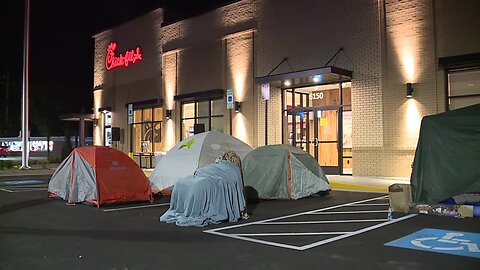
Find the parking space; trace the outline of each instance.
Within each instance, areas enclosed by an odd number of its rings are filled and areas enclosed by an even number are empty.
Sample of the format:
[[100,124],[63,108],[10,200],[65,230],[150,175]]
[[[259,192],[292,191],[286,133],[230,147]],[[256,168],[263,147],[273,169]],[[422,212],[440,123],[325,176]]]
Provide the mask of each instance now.
[[[204,232],[256,243],[302,251],[319,246],[350,237],[407,219],[416,216],[412,215],[402,216],[392,220],[388,220],[387,215],[389,205],[388,200],[388,196],[381,196],[364,200],[342,204],[320,209],[304,212],[248,223],[207,230]],[[300,235],[303,239],[299,238]]]
[[[100,208],[82,204],[70,207],[62,200],[48,199],[45,190],[19,191],[23,189],[34,188],[45,186],[47,179],[34,177],[26,177],[15,182],[1,181],[2,188],[17,192],[0,191],[0,264],[2,269],[202,269],[210,268],[221,269],[280,269],[329,267],[336,269],[441,269],[446,265],[455,265],[455,269],[475,269],[480,263],[478,257],[434,252],[386,244],[410,235],[425,228],[470,233],[479,232],[478,219],[458,219],[420,215],[416,216],[404,215],[391,221],[387,221],[388,198],[384,194],[338,191],[334,191],[328,196],[307,198],[295,201],[262,201],[248,205],[251,218],[234,223],[224,223],[205,228],[183,227],[159,222],[159,218],[169,207],[169,197],[156,198],[155,203],[137,203],[110,205]],[[447,241],[455,241],[468,248],[465,238],[457,236]],[[424,241],[420,243],[434,250],[433,241]],[[445,236],[439,235],[439,239],[443,241]]]
[[0,181],[0,192],[17,193],[25,192],[40,191],[47,191],[48,187],[48,183],[46,179],[42,179],[42,177],[33,177],[26,179],[9,179]]

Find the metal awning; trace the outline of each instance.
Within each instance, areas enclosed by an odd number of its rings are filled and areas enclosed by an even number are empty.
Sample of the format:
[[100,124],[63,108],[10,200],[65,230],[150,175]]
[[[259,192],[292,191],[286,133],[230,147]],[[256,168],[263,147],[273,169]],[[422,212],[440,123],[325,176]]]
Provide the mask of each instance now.
[[72,114],[64,115],[60,116],[60,120],[65,121],[70,121],[79,122],[79,128],[80,146],[85,146],[85,122],[88,121],[94,122],[94,126],[96,124],[95,115],[93,114],[77,113]]
[[65,121],[81,121],[82,119],[85,121],[94,121],[95,117],[95,115],[93,114],[73,113],[75,114],[69,114],[60,116],[60,120]]
[[[352,77],[352,71],[347,70],[331,66],[326,67],[317,68],[293,72],[271,75],[260,77],[255,78],[255,84],[262,84],[269,83],[271,86],[281,88],[293,88],[302,86],[315,85],[319,85],[343,82],[350,81]],[[292,84],[287,87],[284,83],[288,81]]]

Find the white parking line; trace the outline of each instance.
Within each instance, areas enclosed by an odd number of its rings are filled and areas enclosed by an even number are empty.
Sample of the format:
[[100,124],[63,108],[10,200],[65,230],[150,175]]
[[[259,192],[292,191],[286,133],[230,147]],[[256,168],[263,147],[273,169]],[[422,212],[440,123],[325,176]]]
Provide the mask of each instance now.
[[120,208],[110,209],[106,209],[102,211],[106,212],[117,211],[127,210],[143,208],[148,208],[152,207],[165,206],[171,204],[169,203],[164,203],[162,204],[156,204],[148,205],[136,206]]
[[48,189],[43,187],[42,188],[38,188],[34,189],[31,188],[27,189],[22,189],[16,190],[0,188],[0,191],[2,191],[10,193],[17,193],[26,192],[41,191],[45,191]]
[[[231,238],[241,240],[272,246],[286,248],[296,250],[301,250],[301,247],[285,244],[275,242],[267,241],[251,238],[246,237],[233,234],[227,234],[219,232],[214,229],[215,230],[209,230],[204,232],[217,235]],[[246,224],[241,224],[244,225]]]
[[322,245],[336,241],[349,237],[353,236],[369,231],[388,225],[405,220],[406,219],[416,216],[416,214],[411,214],[406,216],[386,222],[382,223],[359,230],[356,231],[348,234],[342,235],[328,239],[314,243],[300,247],[300,250],[304,250],[308,249]]
[[360,204],[350,205],[353,206],[387,206],[390,204],[388,203],[372,203],[370,204]]
[[316,221],[300,221],[294,222],[296,221],[288,222],[290,221],[280,222],[274,222],[262,223],[262,225],[271,225],[269,224],[278,225],[286,225],[305,224],[319,224],[338,223],[349,223],[356,222],[354,223],[371,222],[381,222],[388,221],[388,219],[370,219],[366,220],[336,220]]
[[235,234],[233,235],[240,236],[296,236],[315,235],[342,235],[351,233],[353,232],[304,232],[300,233],[245,233]]
[[389,211],[385,210],[373,210],[371,211],[346,211],[334,212],[336,211],[328,212],[320,212],[308,213],[311,215],[322,215],[339,214],[349,214],[366,213],[386,213]]
[[[364,200],[324,208],[295,214],[247,223],[206,230],[204,232],[221,236],[272,246],[302,251],[315,247],[350,237],[404,220],[416,216],[415,214],[409,215],[389,221],[386,219],[373,219],[355,220],[360,223],[365,222],[381,222],[381,223],[351,232],[300,232],[278,233],[273,232],[245,233],[230,233],[220,232],[224,231],[254,225],[285,225],[306,224],[329,223],[338,223],[355,222],[356,221],[345,220],[313,221],[284,222],[278,220],[301,216],[303,215],[326,214],[344,214],[359,213],[363,214],[374,213],[386,213],[386,210],[360,211],[355,212],[353,211],[326,212],[320,213],[319,212],[325,211],[342,207],[346,207],[374,201],[388,199],[388,195]],[[262,236],[266,237],[271,236],[300,236],[328,235],[338,235],[334,237],[302,246],[298,246],[252,238],[250,237],[258,237]],[[386,206],[389,204],[380,204]]]
[[358,203],[366,202],[380,199],[385,197],[387,196],[384,196],[380,197],[369,199],[359,201],[355,202],[347,203],[340,205],[332,206],[320,209],[303,212],[274,218],[247,223],[234,225],[218,228],[213,229],[204,231],[204,232],[211,233],[217,231],[224,230],[241,227],[252,225],[259,224],[272,221],[289,218],[303,215],[313,213],[319,211],[324,211],[341,207],[345,206],[349,206],[353,204]]

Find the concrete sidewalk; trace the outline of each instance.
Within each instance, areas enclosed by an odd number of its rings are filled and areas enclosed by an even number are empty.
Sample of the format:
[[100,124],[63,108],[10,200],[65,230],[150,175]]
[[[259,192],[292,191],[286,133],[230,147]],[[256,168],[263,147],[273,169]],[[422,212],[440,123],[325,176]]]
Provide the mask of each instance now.
[[360,191],[379,192],[384,193],[388,193],[388,187],[393,184],[398,183],[407,184],[411,183],[409,178],[392,177],[388,178],[384,177],[368,177],[345,175],[326,175],[331,184],[332,189],[337,190]]
[[0,178],[4,178],[20,176],[42,175],[49,175],[53,174],[53,173],[59,164],[54,163],[56,164],[50,164],[46,165],[42,164],[35,164],[29,165],[31,169],[8,168],[10,169],[0,169]]

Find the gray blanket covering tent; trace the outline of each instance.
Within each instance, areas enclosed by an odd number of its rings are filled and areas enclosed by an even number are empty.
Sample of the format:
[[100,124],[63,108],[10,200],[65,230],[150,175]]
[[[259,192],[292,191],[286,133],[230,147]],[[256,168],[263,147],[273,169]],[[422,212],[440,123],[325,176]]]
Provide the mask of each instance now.
[[314,158],[306,152],[298,148],[288,145],[269,145],[257,148],[249,153],[242,161],[244,184],[247,189],[253,188],[260,199],[297,199],[309,196],[319,192],[329,190],[330,188],[328,180],[322,169]]
[[178,181],[173,188],[169,210],[160,217],[160,221],[170,223],[174,223],[179,226],[192,226],[203,227],[212,224],[217,224],[223,221],[235,222],[239,220],[241,216],[241,212],[245,210],[246,204],[243,192],[243,185],[241,175],[240,168],[231,162],[225,160],[221,160],[216,163],[199,169],[192,176],[188,176]]
[[459,194],[480,192],[480,103],[471,106],[434,115],[425,117],[422,120],[418,144],[416,149],[411,178],[413,201],[425,203],[437,203]]

